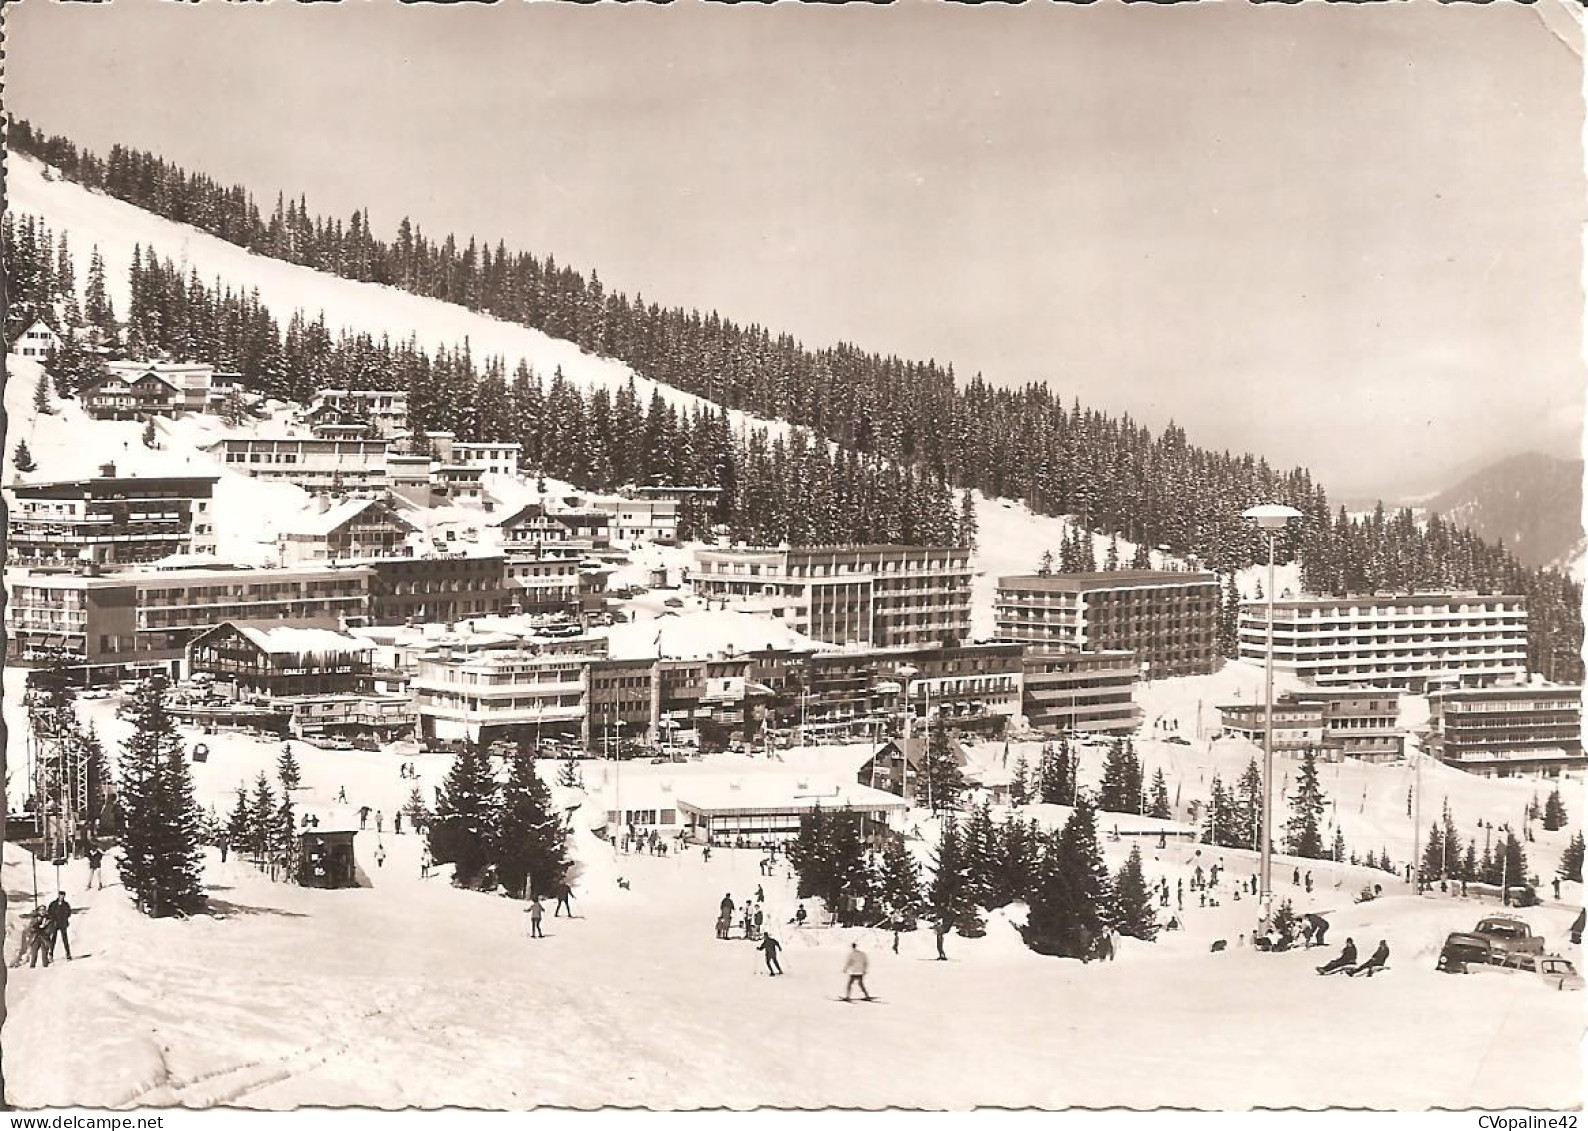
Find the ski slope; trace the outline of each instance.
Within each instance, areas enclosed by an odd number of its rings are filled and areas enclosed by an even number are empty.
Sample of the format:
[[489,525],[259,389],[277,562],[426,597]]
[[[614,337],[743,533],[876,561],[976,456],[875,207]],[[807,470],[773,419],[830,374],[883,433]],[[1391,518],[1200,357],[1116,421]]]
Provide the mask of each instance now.
[[[787,872],[764,878],[751,851],[659,857],[619,854],[576,824],[576,919],[546,918],[544,940],[529,940],[523,904],[419,878],[417,837],[391,834],[390,816],[414,785],[398,777],[395,754],[326,751],[294,742],[304,774],[298,808],[345,820],[358,804],[384,811],[386,832],[356,838],[365,888],[329,892],[273,884],[246,862],[207,858],[212,914],[186,922],[145,920],[130,909],[108,860],[106,890],[82,893],[86,864],[34,870],[13,845],[4,850],[10,927],[33,893],[63,887],[84,911],[72,924],[79,961],[11,972],[6,1038],[8,1099],[20,1106],[468,1106],[516,1109],[539,1106],[968,1108],[972,1106],[1570,1107],[1580,1104],[1583,999],[1498,970],[1459,978],[1433,971],[1439,941],[1493,908],[1449,896],[1415,899],[1384,875],[1385,898],[1356,905],[1352,892],[1376,873],[1318,865],[1311,896],[1279,872],[1281,894],[1332,922],[1325,950],[1258,955],[1247,944],[1257,909],[1231,889],[1253,869],[1251,853],[1142,840],[1145,874],[1176,884],[1222,856],[1226,872],[1217,908],[1186,900],[1182,929],[1150,945],[1123,939],[1117,962],[1088,965],[1031,954],[1018,939],[1019,905],[992,914],[983,939],[948,938],[949,962],[933,962],[930,932],[906,933],[896,957],[884,931],[789,928],[797,900]],[[235,786],[274,766],[278,744],[221,734],[194,773],[200,802],[225,812]],[[715,940],[711,926],[724,891],[741,903],[762,885],[787,975],[769,979],[751,942]],[[1350,935],[1365,956],[1381,938],[1391,946],[1391,972],[1375,979],[1320,979],[1312,972]],[[851,940],[868,950],[876,1004],[839,1004],[844,956]],[[1554,949],[1581,957],[1563,937],[1582,895],[1574,884],[1562,902],[1523,913]],[[1454,803],[1462,820],[1503,819],[1514,798],[1474,778]],[[112,747],[126,732],[108,700],[82,703]],[[449,764],[443,755],[409,755],[427,799]],[[847,749],[809,751],[817,769],[847,764]],[[6,680],[6,720],[22,719],[16,680]],[[585,781],[599,799],[607,766],[584,763]],[[1117,868],[1130,845],[1104,841],[1108,866]],[[1189,781],[1202,747],[1178,748]],[[1385,778],[1385,819],[1396,802],[1395,783]],[[580,802],[577,791],[556,791],[560,805]],[[722,766],[756,773],[743,758]]]

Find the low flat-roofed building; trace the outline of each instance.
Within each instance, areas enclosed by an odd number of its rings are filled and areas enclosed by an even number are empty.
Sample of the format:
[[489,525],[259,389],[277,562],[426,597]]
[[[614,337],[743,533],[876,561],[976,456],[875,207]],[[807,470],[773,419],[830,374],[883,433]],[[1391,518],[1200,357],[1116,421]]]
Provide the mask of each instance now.
[[385,489],[387,476],[387,443],[377,439],[339,439],[308,437],[227,437],[203,448],[229,469],[255,478],[290,482],[312,491],[381,491]]

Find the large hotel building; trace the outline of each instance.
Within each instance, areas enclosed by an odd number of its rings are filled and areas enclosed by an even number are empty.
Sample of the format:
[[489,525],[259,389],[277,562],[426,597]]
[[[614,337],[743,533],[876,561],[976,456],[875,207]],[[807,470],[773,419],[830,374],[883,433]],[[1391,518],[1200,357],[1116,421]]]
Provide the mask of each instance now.
[[[1527,614],[1525,597],[1442,593],[1405,596],[1305,597],[1274,601],[1274,669],[1321,686],[1364,685],[1394,688],[1419,693],[1437,687],[1476,687],[1522,682],[1526,677]],[[1241,658],[1260,663],[1265,659],[1267,603],[1250,600],[1242,604],[1239,628]]]
[[75,569],[119,566],[149,562],[177,554],[213,552],[215,541],[211,503],[216,477],[117,477],[113,465],[105,466],[110,474],[81,480],[13,485],[7,523],[7,565]]
[[1581,770],[1585,764],[1581,733],[1582,686],[1529,684],[1525,686],[1456,689],[1435,692],[1429,696],[1430,724],[1426,742],[1429,751],[1451,766],[1483,777],[1507,777],[1538,773],[1555,777],[1563,770]]
[[698,550],[690,580],[698,597],[738,602],[757,601],[774,615],[786,619],[795,630],[814,639],[838,645],[862,644],[881,647],[957,643],[968,637],[970,624],[970,552],[967,548],[877,545],[869,546],[782,548],[710,548]]
[[1023,642],[1049,651],[1134,652],[1146,678],[1209,674],[1217,664],[1215,635],[1220,593],[1216,576],[1210,573],[1137,570],[1116,571],[1000,577],[995,602],[996,628],[998,639]]

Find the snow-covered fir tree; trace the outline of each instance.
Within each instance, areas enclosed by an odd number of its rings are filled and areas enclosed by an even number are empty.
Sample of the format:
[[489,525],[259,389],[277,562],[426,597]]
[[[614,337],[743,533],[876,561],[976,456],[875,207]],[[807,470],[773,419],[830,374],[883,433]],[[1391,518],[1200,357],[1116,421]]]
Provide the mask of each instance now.
[[934,815],[945,810],[957,810],[966,785],[963,772],[956,758],[947,728],[941,725],[932,727],[915,785],[915,801],[928,807]]
[[1584,835],[1580,831],[1573,834],[1563,854],[1557,873],[1562,880],[1581,883],[1584,857]]
[[932,859],[932,879],[927,894],[928,913],[936,938],[937,956],[939,960],[945,959],[944,938],[967,920],[979,924],[971,893],[961,833],[954,815],[949,813],[942,818],[938,843]]
[[1144,878],[1139,846],[1133,845],[1126,861],[1114,879],[1112,889],[1112,922],[1117,933],[1152,942],[1158,930],[1153,898]]
[[1315,752],[1309,748],[1303,752],[1295,786],[1291,795],[1291,815],[1285,827],[1285,847],[1288,854],[1316,859],[1325,858],[1327,854],[1322,840],[1321,823],[1326,804],[1319,777]]
[[924,907],[920,864],[900,837],[890,837],[884,846],[873,885],[874,890],[883,907],[893,915],[903,930],[914,930]]

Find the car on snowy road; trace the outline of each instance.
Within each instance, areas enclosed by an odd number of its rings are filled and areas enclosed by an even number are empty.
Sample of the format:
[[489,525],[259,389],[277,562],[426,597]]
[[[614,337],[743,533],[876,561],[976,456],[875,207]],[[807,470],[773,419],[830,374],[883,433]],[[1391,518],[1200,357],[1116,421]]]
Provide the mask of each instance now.
[[1538,956],[1544,953],[1544,938],[1534,933],[1527,923],[1514,916],[1496,915],[1481,918],[1474,930],[1475,934],[1483,936],[1491,942],[1494,951],[1491,961],[1502,965],[1511,955],[1520,954]]

